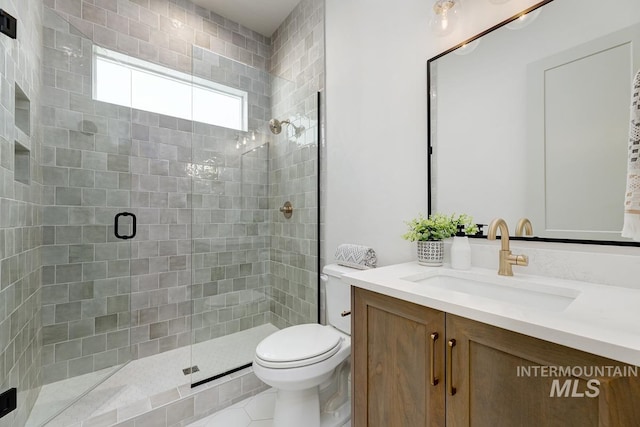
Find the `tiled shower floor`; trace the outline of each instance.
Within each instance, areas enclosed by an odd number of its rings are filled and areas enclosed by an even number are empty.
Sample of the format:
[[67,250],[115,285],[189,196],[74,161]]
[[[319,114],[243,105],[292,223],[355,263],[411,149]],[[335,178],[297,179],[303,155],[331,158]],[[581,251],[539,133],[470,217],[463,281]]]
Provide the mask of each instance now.
[[[149,410],[161,400],[170,401],[190,392],[190,384],[250,362],[253,358],[257,344],[264,338],[277,330],[276,326],[266,324],[248,330],[148,357],[130,362],[58,416],[45,425],[52,427],[64,427],[77,424],[89,418],[117,409],[119,422]],[[31,427],[41,426],[55,411],[63,408],[69,404],[74,392],[93,383],[102,376],[109,375],[107,370],[65,380],[43,386],[26,426]],[[202,370],[191,376],[184,376],[182,369],[196,364]]]

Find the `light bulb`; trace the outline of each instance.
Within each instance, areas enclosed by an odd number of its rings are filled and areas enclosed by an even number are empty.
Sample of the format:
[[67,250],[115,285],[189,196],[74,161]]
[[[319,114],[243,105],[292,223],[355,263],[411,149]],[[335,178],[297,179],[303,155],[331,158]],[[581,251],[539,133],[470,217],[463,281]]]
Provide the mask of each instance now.
[[254,141],[256,140],[256,132],[255,130],[251,132],[251,140]]
[[452,52],[457,55],[466,55],[472,52],[476,49],[480,42],[480,41],[479,37],[478,39],[472,41],[464,44]]
[[460,17],[460,12],[461,8],[460,4],[460,0],[437,0],[433,7],[434,14],[430,22],[430,26],[433,33],[439,36],[445,36],[451,33],[456,27]]
[[246,136],[244,137],[243,137],[242,141],[243,145],[246,145],[247,144],[247,140]]
[[538,17],[541,12],[540,8],[530,12],[522,15],[505,26],[509,29],[516,30],[523,29],[529,25]]

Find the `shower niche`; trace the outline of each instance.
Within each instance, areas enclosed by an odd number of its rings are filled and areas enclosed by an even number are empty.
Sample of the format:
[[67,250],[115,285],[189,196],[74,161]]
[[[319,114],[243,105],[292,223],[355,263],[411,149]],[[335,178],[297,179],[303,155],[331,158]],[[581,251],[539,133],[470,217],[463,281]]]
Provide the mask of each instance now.
[[16,127],[22,131],[25,135],[30,136],[31,131],[30,118],[30,100],[21,88],[16,84],[15,87],[15,108],[14,112],[15,122]]
[[17,141],[15,142],[14,157],[14,180],[20,182],[27,185],[31,184],[30,183],[30,150],[28,149]]
[[30,153],[28,139],[31,132],[31,127],[30,100],[20,86],[16,84],[15,89],[14,115],[15,121],[15,126],[19,131],[16,133],[17,139],[14,146],[14,180],[28,185],[30,184]]

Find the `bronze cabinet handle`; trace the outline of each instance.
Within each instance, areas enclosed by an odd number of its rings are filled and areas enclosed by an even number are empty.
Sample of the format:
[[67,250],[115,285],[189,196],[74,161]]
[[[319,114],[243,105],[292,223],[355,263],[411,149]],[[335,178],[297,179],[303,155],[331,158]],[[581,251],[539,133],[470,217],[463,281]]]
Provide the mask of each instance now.
[[451,338],[448,342],[447,351],[446,363],[447,367],[447,376],[446,381],[448,385],[449,389],[449,393],[452,397],[456,393],[456,389],[453,385],[453,369],[452,364],[453,348],[456,344],[456,340]]
[[435,377],[435,344],[440,335],[436,332],[432,332],[430,336],[430,344],[429,342],[431,358],[430,373],[430,382],[432,386],[436,386],[440,381]]

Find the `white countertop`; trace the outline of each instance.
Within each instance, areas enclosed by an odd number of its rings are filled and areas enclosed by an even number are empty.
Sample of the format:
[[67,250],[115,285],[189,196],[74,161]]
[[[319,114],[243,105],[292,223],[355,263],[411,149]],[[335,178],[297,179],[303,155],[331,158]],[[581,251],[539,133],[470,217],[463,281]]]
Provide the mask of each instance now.
[[[498,276],[497,271],[479,268],[463,271],[453,270],[447,267],[426,267],[413,262],[351,273],[343,276],[343,280],[351,285],[495,326],[633,365],[640,366],[640,290],[523,274],[519,271],[509,278]],[[522,302],[512,303],[417,283],[410,280],[425,279],[443,274],[450,277],[458,277],[486,282],[507,284],[515,288],[544,289],[548,286],[572,296],[577,296],[565,309],[552,309],[528,300],[524,296]]]

